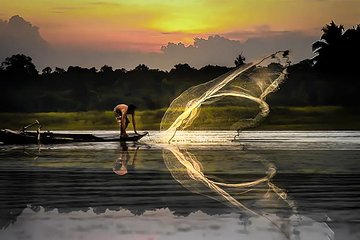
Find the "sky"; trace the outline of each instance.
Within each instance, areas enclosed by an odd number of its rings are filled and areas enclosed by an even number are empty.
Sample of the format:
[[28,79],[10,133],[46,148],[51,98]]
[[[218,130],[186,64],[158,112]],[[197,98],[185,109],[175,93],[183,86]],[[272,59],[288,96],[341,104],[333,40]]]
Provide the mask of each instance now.
[[360,23],[360,0],[354,0],[188,0],[69,0],[62,1],[40,0],[0,0],[0,61],[16,53],[24,53],[32,57],[39,70],[45,66],[66,68],[71,65],[77,65],[87,67],[108,65],[114,68],[133,68],[140,64],[145,64],[152,68],[168,70],[178,63],[186,63],[198,68],[209,64],[227,66],[234,66],[234,59],[241,53],[249,62],[278,50],[290,49],[294,63],[312,57],[311,44],[320,38],[322,27],[334,20],[338,24],[343,24],[347,29]]

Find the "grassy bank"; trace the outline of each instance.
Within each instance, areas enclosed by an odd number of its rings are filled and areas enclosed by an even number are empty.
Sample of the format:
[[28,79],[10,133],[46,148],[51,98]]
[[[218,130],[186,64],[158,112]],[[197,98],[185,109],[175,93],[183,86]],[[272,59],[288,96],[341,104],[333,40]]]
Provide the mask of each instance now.
[[[40,121],[43,129],[60,130],[113,130],[118,129],[118,125],[115,121],[113,111],[89,111],[87,112],[59,112],[37,113],[0,113],[0,128],[5,128],[18,129],[30,123],[32,123],[36,120]],[[164,111],[160,109],[161,110],[145,111],[136,111],[137,128],[142,129],[155,130],[159,129],[159,124]],[[129,123],[129,129],[133,126]]]
[[272,110],[269,115],[265,120],[258,128],[260,130],[360,130],[360,108],[346,108],[338,106],[317,106],[315,107],[309,106],[303,107],[277,107],[270,109]]
[[[327,106],[313,107],[307,106],[305,107],[273,107],[269,115],[255,130],[360,130],[360,109],[351,109],[335,106]],[[90,111],[88,112],[60,112],[38,113],[0,113],[0,128],[5,128],[18,129],[39,119],[44,129],[57,130],[114,130],[118,129],[118,125],[114,120],[114,114],[110,111]],[[136,111],[137,128],[140,130],[158,130],[165,109],[154,110]],[[232,115],[231,119],[237,119],[236,111],[232,109],[222,108],[220,109],[213,108],[206,110],[205,114],[214,113],[221,117],[226,113]],[[207,124],[211,130],[216,123],[214,117],[207,117]],[[222,128],[226,129],[226,125]]]

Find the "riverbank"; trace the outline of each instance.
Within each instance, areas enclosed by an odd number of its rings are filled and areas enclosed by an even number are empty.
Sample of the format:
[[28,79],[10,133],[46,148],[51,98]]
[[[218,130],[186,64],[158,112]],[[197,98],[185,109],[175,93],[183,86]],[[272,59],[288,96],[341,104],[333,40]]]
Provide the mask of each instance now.
[[[271,108],[270,114],[259,126],[254,129],[258,130],[360,130],[360,109],[352,108],[346,108],[338,106],[307,106],[303,107],[275,107]],[[37,113],[0,113],[0,128],[5,128],[18,129],[39,119],[43,129],[56,130],[114,130],[118,128],[117,124],[114,120],[114,116],[112,111],[89,111],[87,112],[59,112]],[[151,110],[137,111],[136,116],[137,128],[140,130],[159,130],[161,119],[166,109]],[[227,110],[226,108],[217,109],[211,108],[210,112],[223,112]],[[208,128],[213,129],[211,121]],[[236,115],[230,117],[236,119]],[[131,123],[129,127],[131,130]]]

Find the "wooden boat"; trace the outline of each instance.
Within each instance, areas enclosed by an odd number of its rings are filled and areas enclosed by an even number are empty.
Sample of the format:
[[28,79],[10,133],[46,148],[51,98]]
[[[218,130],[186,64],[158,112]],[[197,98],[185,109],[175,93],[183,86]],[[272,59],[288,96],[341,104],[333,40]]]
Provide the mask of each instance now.
[[[36,122],[25,127],[17,131],[9,129],[0,129],[0,143],[7,144],[56,144],[78,142],[104,142],[133,141],[137,141],[148,134],[148,131],[141,134],[130,134],[129,133],[127,137],[123,137],[118,134],[114,135],[115,134],[103,134],[99,135],[84,133],[59,133],[48,131],[40,131],[41,124],[37,121]],[[39,125],[38,129],[35,131],[27,131],[26,129],[34,125]]]
[[148,131],[141,134],[128,134],[128,137],[124,137],[117,135],[99,135],[84,133],[59,133],[48,131],[36,132],[38,131],[16,131],[8,129],[0,129],[0,141],[4,144],[39,144],[37,143],[46,144],[56,144],[78,142],[106,142],[129,141],[137,141],[148,134]]

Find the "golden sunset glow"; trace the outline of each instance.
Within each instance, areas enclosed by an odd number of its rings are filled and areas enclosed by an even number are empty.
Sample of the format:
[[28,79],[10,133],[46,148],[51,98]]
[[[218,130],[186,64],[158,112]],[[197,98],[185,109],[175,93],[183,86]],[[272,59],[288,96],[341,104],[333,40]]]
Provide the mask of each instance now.
[[267,29],[267,31],[299,31],[310,34],[318,34],[324,24],[334,20],[344,25],[352,26],[360,22],[360,1],[339,1],[331,0],[325,1],[295,0],[291,1],[277,0],[254,1],[248,0],[207,0],[192,1],[188,0],[163,1],[159,0],[135,1],[115,0],[99,1],[83,0],[71,1],[73,0],[58,1],[36,0],[32,1],[22,0],[17,1],[9,0],[1,0],[0,18],[4,21],[15,15],[20,15],[39,28],[43,38],[51,45],[61,45],[87,48],[88,47],[112,50],[117,49],[124,49],[150,52],[159,51],[161,46],[169,42],[182,42],[189,45],[195,37],[234,32],[242,32],[242,37],[238,36],[238,40],[246,40],[246,33],[256,34]]

